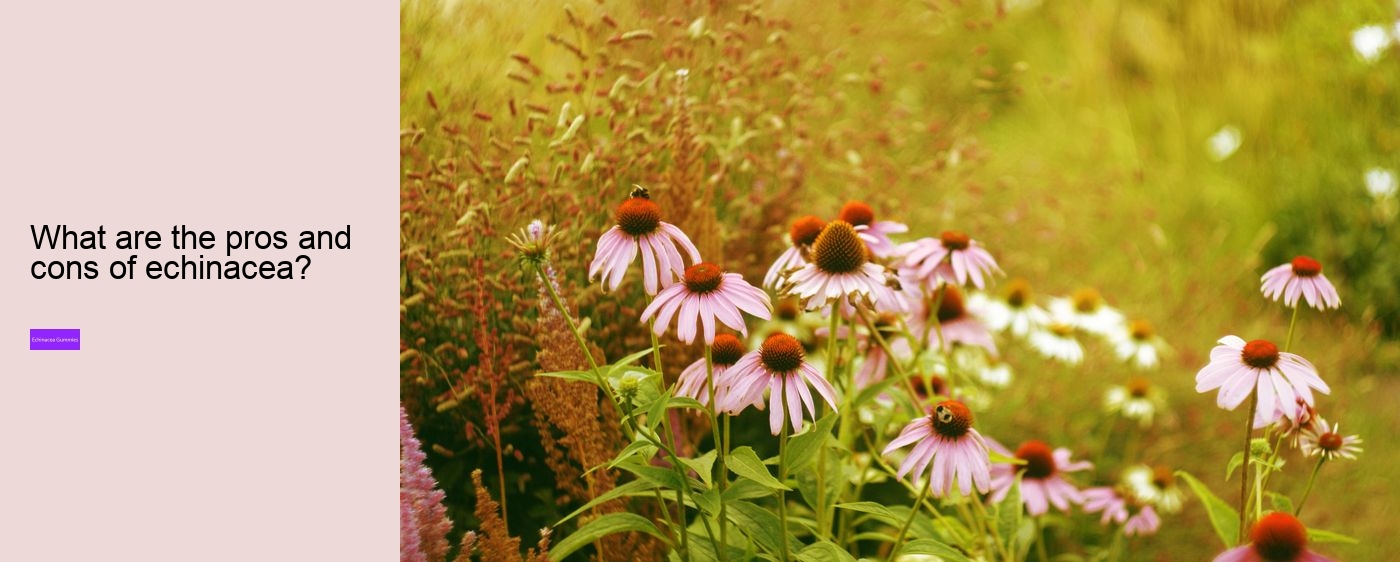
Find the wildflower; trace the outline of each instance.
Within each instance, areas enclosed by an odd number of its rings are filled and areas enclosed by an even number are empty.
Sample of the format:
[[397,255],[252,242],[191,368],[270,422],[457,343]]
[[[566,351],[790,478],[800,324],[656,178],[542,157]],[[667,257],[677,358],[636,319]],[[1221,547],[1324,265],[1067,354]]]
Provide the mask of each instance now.
[[1184,492],[1176,486],[1174,473],[1168,467],[1160,467],[1152,468],[1145,465],[1135,465],[1125,470],[1123,474],[1123,481],[1127,486],[1131,494],[1139,501],[1159,507],[1165,513],[1175,513],[1180,511],[1184,500]]
[[1159,363],[1159,357],[1166,345],[1160,337],[1156,336],[1151,324],[1144,320],[1132,320],[1120,329],[1110,332],[1108,338],[1114,349],[1119,360],[1128,362],[1141,369],[1149,369],[1157,367]]
[[[865,349],[864,357],[855,377],[856,388],[863,388],[882,380],[886,377],[889,367],[890,357],[881,346],[874,342],[873,337],[857,336],[864,341]],[[913,354],[909,341],[903,337],[898,336],[898,318],[889,313],[882,313],[875,319],[874,327],[886,341],[896,361],[907,361]]]
[[905,265],[917,267],[918,276],[931,288],[935,287],[942,281],[964,285],[970,282],[981,290],[994,274],[1002,274],[993,257],[977,242],[964,233],[955,231],[944,231],[938,240],[931,238],[924,238],[905,245],[906,254]]
[[661,220],[661,209],[649,199],[645,188],[638,188],[633,195],[619,206],[615,215],[616,224],[599,238],[596,254],[589,267],[589,278],[600,277],[606,290],[611,291],[616,289],[627,269],[640,251],[643,263],[645,291],[649,295],[656,295],[659,288],[667,287],[684,275],[685,263],[678,248],[685,250],[693,264],[701,261],[696,247],[679,228]]
[[1358,28],[1352,32],[1351,37],[1352,46],[1358,57],[1367,63],[1375,62],[1393,40],[1383,25],[1367,25]]
[[750,285],[738,273],[723,273],[716,265],[700,262],[684,270],[683,283],[674,284],[661,291],[642,313],[641,320],[645,322],[655,314],[655,334],[662,335],[674,315],[677,320],[677,337],[685,343],[693,342],[698,330],[702,329],[706,344],[713,344],[716,335],[715,328],[716,320],[747,336],[747,328],[740,311],[765,320],[771,317],[771,304],[767,293]]
[[442,560],[446,558],[449,547],[446,537],[452,526],[443,503],[446,494],[438,486],[429,467],[425,463],[426,457],[410,423],[406,411],[401,405],[400,420],[401,460],[400,470],[401,488],[400,492],[401,510],[401,559],[406,560]]
[[539,219],[535,219],[518,232],[507,236],[507,241],[519,250],[521,259],[531,263],[542,263],[548,260],[550,243],[554,237],[554,227],[545,223]]
[[1144,536],[1154,534],[1160,527],[1161,520],[1152,506],[1139,504],[1121,495],[1112,487],[1096,487],[1083,490],[1082,495],[1084,499],[1083,508],[1088,513],[1102,512],[1101,523],[1105,525],[1113,522],[1124,525],[1123,531],[1126,536]]
[[[985,326],[969,312],[962,293],[956,286],[943,285],[934,300],[937,301],[937,310],[930,314],[931,306],[926,303],[910,318],[909,328],[912,333],[925,335],[927,345],[931,348],[936,348],[941,345],[945,352],[950,351],[954,344],[960,344],[981,347],[994,358],[998,354],[994,339]],[[938,322],[937,330],[931,327],[930,317]]]
[[1233,548],[1217,556],[1213,562],[1335,562],[1331,559],[1314,553],[1307,549],[1307,530],[1297,519],[1290,515],[1279,512],[1271,512],[1260,518],[1254,525],[1250,533],[1251,543]]
[[769,390],[770,429],[773,435],[779,434],[784,422],[784,415],[788,414],[794,432],[801,432],[803,407],[815,417],[816,411],[808,384],[814,388],[834,411],[836,407],[835,389],[820,373],[804,360],[805,354],[801,343],[791,336],[783,333],[776,333],[769,336],[757,350],[745,354],[727,371],[725,393],[720,395],[716,405],[729,413],[735,413],[761,400],[765,389]]
[[1339,425],[1330,425],[1326,420],[1319,417],[1315,421],[1313,427],[1303,431],[1301,438],[1301,449],[1305,456],[1315,456],[1320,455],[1327,460],[1333,460],[1339,457],[1355,460],[1355,454],[1363,451],[1359,446],[1362,440],[1359,436],[1353,435],[1344,437],[1340,434]]
[[1254,429],[1261,429],[1276,424],[1276,430],[1281,437],[1289,442],[1293,447],[1297,448],[1303,432],[1313,428],[1316,422],[1320,418],[1312,406],[1299,398],[1295,400],[1296,407],[1293,415],[1285,415],[1275,410],[1259,410],[1254,421]]
[[1338,292],[1322,272],[1322,265],[1310,257],[1298,256],[1288,263],[1272,268],[1261,277],[1262,285],[1261,289],[1265,297],[1277,301],[1281,295],[1286,306],[1295,308],[1301,295],[1310,306],[1319,309],[1337,308],[1341,305]]
[[1051,449],[1046,443],[1036,440],[1024,441],[1013,454],[994,439],[988,439],[988,447],[1001,454],[1026,461],[1024,465],[998,464],[991,468],[993,494],[990,501],[999,502],[1006,497],[1016,480],[1017,473],[1021,474],[1021,500],[1030,515],[1037,516],[1046,513],[1050,505],[1068,513],[1071,503],[1078,504],[1084,502],[1080,491],[1061,477],[1063,473],[1091,469],[1093,464],[1086,461],[1071,461],[1071,452],[1065,448]]
[[1084,354],[1083,346],[1074,338],[1074,327],[1066,323],[1053,321],[1044,329],[1032,331],[1028,339],[1030,345],[1044,356],[1049,358],[1058,360],[1071,365],[1075,365],[1082,361]]
[[1085,288],[1075,291],[1069,298],[1053,298],[1049,304],[1049,311],[1055,319],[1092,334],[1107,337],[1122,325],[1124,321],[1122,314],[1108,305],[1097,291],[1091,288]]
[[1365,187],[1370,196],[1378,200],[1395,196],[1397,192],[1397,186],[1400,185],[1394,171],[1378,167],[1374,167],[1367,170],[1363,175]]
[[1020,278],[1009,281],[999,299],[990,299],[979,293],[969,298],[969,308],[973,309],[984,320],[989,329],[1000,332],[1008,330],[1017,337],[1026,337],[1030,332],[1047,324],[1050,318],[1045,309],[1035,304],[1029,283]]
[[[711,367],[713,380],[720,381],[726,371],[736,363],[746,351],[746,347],[742,340],[730,334],[718,334],[711,345]],[[685,368],[678,378],[676,395],[693,398],[703,404],[709,405],[710,384],[705,359],[701,358]],[[716,382],[717,392],[719,387]]]
[[1310,406],[1314,403],[1311,388],[1330,394],[1330,388],[1318,375],[1315,367],[1305,359],[1292,353],[1280,352],[1274,344],[1265,340],[1246,341],[1236,336],[1231,335],[1220,339],[1219,345],[1212,349],[1210,362],[1196,374],[1196,392],[1205,392],[1219,388],[1217,405],[1231,411],[1245,400],[1257,387],[1259,408],[1291,416],[1296,412],[1298,398]]
[[805,301],[807,310],[814,310],[833,301],[842,300],[846,301],[863,300],[875,303],[885,279],[883,268],[869,261],[868,250],[858,237],[853,227],[848,223],[838,220],[827,224],[813,242],[810,253],[811,261],[790,277],[791,291]]
[[1232,125],[1225,125],[1207,140],[1207,150],[1211,158],[1217,162],[1223,161],[1235,153],[1242,144],[1242,137],[1240,129]]
[[1165,406],[1165,402],[1162,392],[1147,379],[1143,377],[1134,377],[1125,385],[1120,386],[1116,385],[1109,388],[1105,395],[1104,402],[1104,408],[1107,413],[1114,414],[1120,414],[1125,418],[1138,421],[1143,428],[1151,425],[1156,410]]
[[779,257],[768,270],[763,281],[763,287],[776,290],[780,287],[779,282],[788,275],[800,269],[808,263],[805,256],[809,253],[811,246],[826,224],[819,218],[814,216],[805,216],[799,218],[792,223],[788,236],[789,246]]
[[905,224],[889,221],[875,221],[875,215],[873,209],[864,202],[852,200],[846,203],[839,212],[839,220],[849,223],[854,227],[860,237],[875,256],[880,257],[888,257],[896,252],[896,247],[888,235],[908,232],[908,228]]
[[947,400],[937,404],[929,416],[917,418],[904,427],[900,434],[882,451],[883,455],[917,442],[902,462],[896,476],[901,479],[907,474],[922,476],[927,468],[930,489],[935,497],[942,497],[950,491],[956,481],[963,496],[970,494],[974,484],[979,492],[986,493],[990,488],[990,463],[986,441],[972,426],[974,419],[970,410],[959,401]]

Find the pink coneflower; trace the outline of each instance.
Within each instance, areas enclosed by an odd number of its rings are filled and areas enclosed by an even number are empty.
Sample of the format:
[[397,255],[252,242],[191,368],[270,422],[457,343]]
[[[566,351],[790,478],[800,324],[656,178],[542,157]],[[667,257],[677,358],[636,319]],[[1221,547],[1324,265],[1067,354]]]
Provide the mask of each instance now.
[[1363,441],[1360,437],[1355,435],[1347,436],[1340,434],[1339,425],[1330,425],[1326,420],[1319,417],[1315,419],[1313,426],[1303,431],[1301,436],[1300,447],[1304,455],[1311,457],[1320,455],[1327,460],[1334,460],[1338,457],[1355,460],[1356,454],[1363,451],[1358,445]]
[[674,315],[677,319],[677,337],[685,343],[692,343],[701,328],[707,345],[714,343],[716,320],[745,335],[747,330],[740,311],[765,320],[771,318],[771,303],[767,294],[744,281],[741,275],[734,273],[724,273],[715,265],[701,262],[686,269],[683,278],[684,282],[667,287],[642,312],[641,319],[644,323],[655,313],[655,333],[661,336]]
[[649,295],[655,295],[659,288],[669,286],[678,278],[683,276],[686,265],[678,248],[685,250],[693,264],[700,262],[699,251],[678,227],[662,221],[660,208],[649,199],[645,189],[639,188],[619,206],[615,215],[615,226],[605,232],[599,239],[595,256],[589,267],[589,279],[600,276],[606,290],[615,291],[627,269],[640,251],[643,263],[645,291]]
[[850,224],[839,220],[827,224],[812,244],[809,263],[789,278],[792,292],[806,301],[806,309],[813,310],[835,301],[867,301],[871,304],[877,302],[883,285],[886,281],[883,268],[869,261],[869,251]]
[[1279,351],[1276,345],[1266,340],[1245,341],[1237,336],[1230,335],[1220,339],[1219,345],[1212,349],[1210,362],[1196,374],[1196,392],[1206,392],[1218,388],[1217,405],[1231,411],[1243,402],[1257,388],[1258,408],[1290,416],[1295,415],[1298,399],[1309,405],[1315,404],[1311,389],[1316,389],[1324,393],[1330,393],[1329,387],[1318,375],[1315,367],[1305,359],[1297,355]]
[[1051,449],[1046,443],[1036,440],[1024,441],[1014,453],[1008,450],[995,440],[988,439],[988,446],[997,453],[1026,461],[1025,465],[997,464],[991,468],[992,502],[1000,502],[1005,498],[1015,482],[1017,473],[1021,474],[1021,500],[1030,515],[1037,516],[1047,512],[1050,504],[1067,513],[1071,505],[1084,502],[1080,491],[1061,477],[1063,473],[1091,469],[1093,464],[1086,461],[1071,461],[1071,451],[1065,448]]
[[963,496],[970,494],[974,484],[979,492],[986,493],[990,488],[990,463],[986,441],[973,427],[973,414],[962,402],[948,400],[936,404],[931,415],[916,419],[905,426],[899,435],[881,453],[886,456],[898,449],[917,442],[903,461],[897,473],[897,479],[909,474],[919,477],[929,468],[929,488],[935,497],[942,497],[952,489],[955,479]]
[[888,257],[896,251],[896,245],[889,239],[889,234],[898,234],[907,232],[908,228],[905,224],[889,221],[875,221],[875,214],[872,208],[864,202],[851,200],[847,202],[839,212],[839,220],[849,223],[855,228],[859,236],[866,244],[874,255],[878,257]]
[[1322,265],[1312,258],[1305,256],[1297,256],[1289,263],[1272,268],[1261,277],[1262,285],[1261,290],[1265,297],[1276,301],[1281,295],[1287,307],[1295,307],[1301,295],[1310,306],[1319,309],[1336,308],[1340,306],[1340,298],[1338,292],[1322,272]]
[[1143,536],[1155,534],[1160,527],[1161,520],[1151,505],[1133,505],[1113,488],[1107,487],[1097,487],[1082,490],[1084,501],[1082,506],[1086,513],[1102,512],[1101,524],[1107,525],[1111,522],[1124,525],[1123,533],[1127,536]]
[[808,263],[805,256],[826,224],[818,217],[808,215],[799,218],[792,223],[788,236],[789,246],[779,257],[768,270],[763,281],[763,286],[770,289],[777,290],[785,277],[799,270]]
[[735,363],[726,374],[726,389],[716,404],[724,411],[735,413],[760,401],[765,390],[769,390],[770,428],[773,435],[778,435],[783,427],[785,412],[790,419],[794,434],[803,428],[803,407],[815,418],[816,410],[808,385],[812,385],[831,408],[836,411],[836,391],[821,374],[804,360],[805,355],[801,342],[784,333],[774,333],[765,340],[758,350],[746,354]]
[[[746,348],[742,340],[730,334],[718,334],[713,341],[711,354],[713,378],[718,396],[721,392],[720,381],[725,372],[745,354]],[[705,405],[709,405],[709,384],[705,359],[702,357],[685,368],[678,378],[676,394],[694,399]]]
[[1297,448],[1303,431],[1312,428],[1318,416],[1315,409],[1299,397],[1295,401],[1296,406],[1293,415],[1285,415],[1274,409],[1267,410],[1258,409],[1254,423],[1254,429],[1262,429],[1276,424],[1276,430],[1281,437],[1289,442],[1293,447]]
[[[864,343],[864,358],[854,377],[856,388],[860,389],[885,379],[890,365],[890,356],[873,338],[862,334],[858,336]],[[896,356],[895,361],[907,361],[913,353],[908,340],[899,335],[898,317],[889,313],[882,313],[875,319],[874,326],[880,333]]]
[[905,265],[917,267],[918,276],[931,288],[937,286],[939,280],[964,285],[970,281],[979,289],[983,288],[993,274],[1002,274],[994,258],[977,242],[964,233],[944,230],[939,239],[924,238],[906,245]]
[[[908,323],[910,332],[919,336],[927,333],[927,347],[937,349],[940,344],[940,329],[942,349],[946,352],[952,349],[953,344],[958,344],[981,347],[992,357],[999,356],[992,333],[975,317],[968,310],[962,293],[955,285],[943,285],[933,297],[939,308],[930,316],[928,309],[933,307],[925,302],[910,318]],[[936,329],[930,325],[931,316],[936,317],[939,325]]]
[[1253,527],[1250,533],[1251,543],[1230,549],[1215,558],[1213,562],[1336,562],[1331,559],[1314,553],[1307,549],[1307,529],[1293,516],[1279,512],[1272,512],[1260,518]]

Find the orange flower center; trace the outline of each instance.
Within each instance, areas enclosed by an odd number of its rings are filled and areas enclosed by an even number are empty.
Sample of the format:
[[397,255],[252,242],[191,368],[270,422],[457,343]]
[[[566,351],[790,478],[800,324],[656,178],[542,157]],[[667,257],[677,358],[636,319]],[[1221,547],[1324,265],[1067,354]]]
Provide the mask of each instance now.
[[779,332],[768,336],[760,348],[760,360],[769,371],[776,373],[789,373],[795,371],[801,364],[804,357],[804,351],[800,342],[788,334]]
[[940,323],[943,323],[960,318],[965,315],[966,311],[963,297],[960,291],[955,287],[948,285],[944,285],[940,290],[941,298],[937,312],[937,318]]
[[1271,368],[1277,364],[1279,357],[1279,352],[1276,345],[1266,340],[1254,340],[1245,344],[1241,354],[1243,362],[1249,366],[1261,369],[1266,369]]
[[1052,450],[1046,443],[1036,440],[1030,440],[1021,444],[1015,452],[1016,458],[1026,461],[1026,465],[1020,465],[1018,470],[1023,470],[1026,478],[1042,479],[1050,476],[1055,473],[1056,467]]
[[966,233],[955,231],[943,231],[940,236],[942,244],[947,250],[962,250],[968,248],[970,244],[970,238]]
[[1250,536],[1255,552],[1266,561],[1275,562],[1292,561],[1304,551],[1307,539],[1305,527],[1293,516],[1279,512],[1272,512],[1261,518],[1252,528]]
[[723,278],[723,273],[716,265],[702,262],[691,266],[686,269],[684,275],[684,282],[688,290],[693,293],[706,293],[716,290],[720,285]]
[[1076,291],[1071,298],[1075,310],[1081,313],[1091,313],[1097,310],[1101,304],[1101,298],[1098,292],[1091,288],[1084,288]]
[[874,220],[874,213],[872,208],[864,202],[851,200],[847,202],[840,211],[838,219],[847,222],[855,226],[867,226],[873,224]]
[[778,319],[786,321],[792,321],[797,319],[801,312],[798,300],[794,298],[786,298],[779,301],[775,308],[775,312]]
[[1127,383],[1126,387],[1130,395],[1135,398],[1145,398],[1151,389],[1151,384],[1149,380],[1144,377],[1134,377]]
[[640,197],[633,197],[625,201],[618,207],[615,218],[618,226],[626,233],[633,236],[639,236],[649,234],[657,230],[661,221],[661,212],[659,206],[648,199]]
[[1032,298],[1031,286],[1026,280],[1017,278],[1009,282],[1005,290],[1006,300],[1009,305],[1015,308],[1020,308],[1025,306],[1031,302]]
[[816,238],[812,246],[812,261],[821,270],[828,273],[837,274],[854,272],[867,263],[867,249],[856,233],[852,225],[843,221],[833,221],[827,225]]
[[1129,323],[1129,329],[1132,339],[1140,341],[1145,341],[1151,338],[1154,332],[1151,324],[1144,320],[1135,320]]
[[1334,452],[1342,448],[1344,441],[1342,436],[1333,432],[1329,432],[1321,435],[1318,440],[1318,446],[1325,451]]
[[1293,259],[1291,263],[1293,273],[1300,277],[1311,277],[1321,274],[1322,270],[1322,265],[1312,258],[1305,256],[1298,256]]
[[967,434],[971,428],[974,419],[970,410],[960,402],[952,400],[948,400],[938,403],[935,407],[931,416],[933,428],[938,434],[951,439],[957,439]]
[[730,366],[736,363],[743,356],[746,351],[744,344],[740,339],[733,335],[729,334],[719,334],[715,338],[712,348],[712,360],[715,365],[720,366]]
[[1174,485],[1175,477],[1173,472],[1170,468],[1163,466],[1154,467],[1152,481],[1153,486],[1160,490],[1164,490]]
[[803,246],[807,246],[811,245],[822,231],[825,225],[824,221],[817,217],[808,215],[797,219],[791,224],[789,236],[794,245]]

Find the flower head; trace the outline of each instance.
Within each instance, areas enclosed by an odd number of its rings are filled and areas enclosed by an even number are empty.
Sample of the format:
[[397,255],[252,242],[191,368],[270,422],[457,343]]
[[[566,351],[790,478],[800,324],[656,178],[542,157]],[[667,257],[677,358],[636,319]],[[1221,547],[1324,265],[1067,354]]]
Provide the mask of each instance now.
[[519,251],[521,260],[534,263],[541,263],[548,260],[550,243],[554,237],[554,227],[536,218],[518,232],[507,236],[507,241]]
[[814,310],[835,301],[865,300],[873,303],[878,299],[885,280],[883,268],[869,261],[869,251],[850,224],[839,220],[826,224],[812,243],[809,262],[789,277],[792,292],[805,301],[807,310]]
[[979,243],[964,233],[956,231],[944,231],[938,239],[924,238],[908,244],[904,248],[906,253],[905,265],[917,267],[918,276],[931,288],[942,282],[964,285],[970,282],[979,289],[984,288],[994,274],[1002,273],[995,260]]
[[1160,527],[1161,521],[1152,505],[1143,505],[1129,497],[1124,497],[1113,487],[1096,487],[1083,490],[1082,495],[1084,499],[1083,508],[1088,513],[1102,512],[1101,524],[1107,525],[1112,522],[1124,525],[1123,531],[1126,536],[1142,536],[1154,534]]
[[986,493],[990,488],[990,463],[986,442],[973,426],[973,414],[962,402],[947,400],[937,404],[929,416],[918,418],[906,425],[901,432],[883,451],[883,456],[911,444],[915,444],[901,464],[896,476],[901,479],[907,474],[922,476],[927,468],[930,490],[936,498],[947,494],[956,482],[962,495],[970,494],[974,484],[979,492]]
[[1104,408],[1107,413],[1114,414],[1119,414],[1128,419],[1137,420],[1143,428],[1150,426],[1156,411],[1166,406],[1162,391],[1154,385],[1146,377],[1134,377],[1123,386],[1114,385],[1105,393]]
[[619,206],[615,214],[615,225],[604,233],[599,239],[595,256],[589,267],[589,278],[600,277],[606,290],[616,290],[629,266],[640,252],[643,263],[645,291],[649,295],[655,295],[660,288],[667,287],[684,275],[686,265],[679,250],[685,250],[693,264],[700,262],[699,252],[686,235],[677,227],[661,220],[662,214],[659,206],[650,200],[644,188],[639,188]]
[[789,246],[772,265],[767,272],[763,281],[764,287],[776,290],[780,287],[780,282],[789,275],[799,270],[808,263],[806,258],[812,245],[825,226],[825,222],[817,217],[808,215],[798,218],[792,223],[788,236]]
[[1009,281],[1001,292],[1000,298],[989,298],[979,293],[969,298],[969,306],[985,321],[988,328],[994,331],[1008,331],[1018,337],[1024,337],[1049,323],[1050,317],[1044,309],[1035,303],[1031,287],[1024,279],[1017,278]]
[[[943,351],[951,351],[954,344],[981,347],[993,358],[999,355],[992,335],[982,322],[971,314],[962,291],[953,285],[942,285],[933,298],[936,309],[932,304],[923,303],[910,318],[908,324],[912,334],[926,334],[926,343],[929,348],[938,348],[941,344]],[[935,319],[938,327],[932,327]]]
[[1246,341],[1236,336],[1231,335],[1220,339],[1219,345],[1212,349],[1210,362],[1196,374],[1196,392],[1206,392],[1219,388],[1217,405],[1231,411],[1257,390],[1259,408],[1290,416],[1294,415],[1299,400],[1309,405],[1314,405],[1312,388],[1330,394],[1330,388],[1318,375],[1315,367],[1305,359],[1292,353],[1280,352],[1274,344],[1265,340]]
[[1099,292],[1091,288],[1081,288],[1068,297],[1052,299],[1049,304],[1050,313],[1057,320],[1089,333],[1107,337],[1113,334],[1124,322],[1123,315],[1105,302]]
[[1160,466],[1154,468],[1143,465],[1134,465],[1123,472],[1123,481],[1132,496],[1140,502],[1157,506],[1165,513],[1179,513],[1184,500],[1184,493],[1176,484],[1174,474],[1168,467]]
[[1336,289],[1322,272],[1322,265],[1312,258],[1305,256],[1298,256],[1291,261],[1268,270],[1261,278],[1262,284],[1261,290],[1265,297],[1276,301],[1282,296],[1285,306],[1296,307],[1300,296],[1311,306],[1319,310],[1340,307],[1340,298]]
[[[718,334],[711,345],[712,377],[718,395],[720,387],[719,383],[726,371],[736,363],[747,351],[743,340],[730,334]],[[707,369],[705,359],[702,357],[685,368],[678,378],[676,395],[693,398],[703,404],[709,405],[711,381],[707,379]]]
[[1152,325],[1146,321],[1138,319],[1131,321],[1117,329],[1110,332],[1108,337],[1119,360],[1128,362],[1141,369],[1149,369],[1157,367],[1159,363],[1159,357],[1166,346],[1161,338],[1155,335]]
[[1070,365],[1075,365],[1083,360],[1084,352],[1083,347],[1074,336],[1074,327],[1066,322],[1053,321],[1044,328],[1032,331],[1028,339],[1030,345],[1045,357],[1058,360]]
[[781,332],[770,335],[757,350],[745,354],[726,372],[725,389],[717,394],[716,405],[724,411],[735,414],[751,405],[760,404],[766,389],[769,393],[770,427],[772,434],[778,435],[783,427],[785,414],[789,417],[794,432],[800,432],[803,426],[803,407],[815,418],[816,410],[808,385],[812,386],[834,411],[837,403],[835,389],[818,371],[805,361],[805,354],[802,344],[790,335]]
[[878,257],[886,257],[896,253],[896,245],[890,240],[889,235],[903,233],[908,231],[908,227],[904,224],[890,221],[876,221],[873,209],[864,202],[852,200],[847,202],[839,212],[839,220],[849,223],[855,228],[861,240],[865,242],[872,254]]
[[1083,503],[1083,498],[1079,490],[1062,478],[1064,473],[1086,470],[1093,467],[1088,461],[1071,461],[1071,451],[1065,448],[1051,449],[1049,445],[1037,440],[1024,441],[1013,454],[997,441],[988,439],[988,447],[1005,456],[1012,456],[1026,462],[1022,465],[996,464],[991,469],[993,493],[990,500],[998,503],[1005,498],[1016,481],[1017,473],[1021,475],[1021,501],[1026,507],[1028,513],[1034,516],[1046,513],[1050,504],[1062,511],[1068,512],[1071,504]]
[[674,284],[661,291],[642,313],[641,320],[645,322],[655,314],[655,334],[662,335],[674,315],[677,319],[677,335],[682,342],[691,343],[702,328],[706,344],[714,344],[716,320],[746,336],[747,330],[740,311],[765,320],[771,317],[771,303],[766,292],[749,285],[738,273],[725,273],[715,265],[702,262],[686,268],[682,283]]
[[1271,512],[1260,518],[1254,525],[1250,533],[1250,543],[1226,551],[1215,558],[1213,562],[1334,562],[1332,559],[1316,554],[1307,549],[1307,529],[1293,516],[1278,512]]
[[1332,460],[1339,458],[1355,459],[1357,454],[1363,450],[1358,446],[1363,440],[1357,435],[1344,436],[1340,433],[1339,425],[1331,425],[1324,419],[1317,417],[1312,427],[1302,432],[1301,441],[1301,450],[1307,456],[1321,456],[1325,459]]

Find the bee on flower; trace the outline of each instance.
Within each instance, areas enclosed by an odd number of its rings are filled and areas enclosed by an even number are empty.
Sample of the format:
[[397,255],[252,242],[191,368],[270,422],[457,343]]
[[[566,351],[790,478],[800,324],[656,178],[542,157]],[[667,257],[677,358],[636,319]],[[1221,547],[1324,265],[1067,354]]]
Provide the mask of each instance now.
[[901,432],[881,453],[885,456],[908,445],[915,445],[900,464],[896,478],[911,475],[916,478],[927,476],[929,489],[935,497],[943,497],[951,491],[955,484],[963,495],[970,495],[974,486],[979,492],[986,493],[990,488],[990,461],[986,442],[973,426],[973,413],[959,401],[947,400],[936,404],[929,416],[918,418],[906,425]]
[[639,187],[615,211],[615,225],[600,236],[594,258],[589,267],[589,279],[600,277],[606,291],[613,291],[618,287],[627,269],[640,252],[642,258],[645,290],[648,295],[656,295],[659,289],[669,286],[684,275],[686,267],[681,251],[685,252],[693,264],[701,261],[699,251],[685,234],[677,227],[663,221],[660,207],[650,199],[646,189]]

